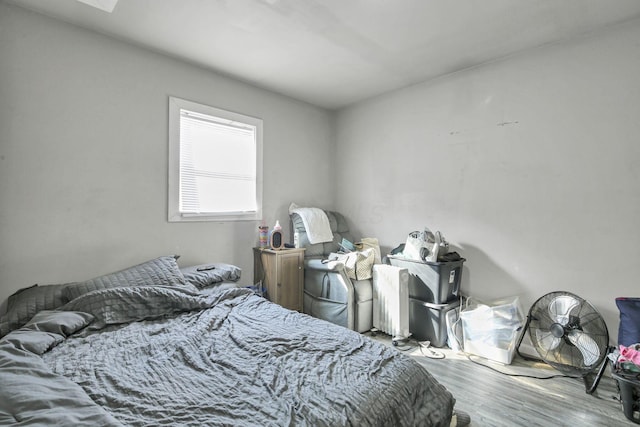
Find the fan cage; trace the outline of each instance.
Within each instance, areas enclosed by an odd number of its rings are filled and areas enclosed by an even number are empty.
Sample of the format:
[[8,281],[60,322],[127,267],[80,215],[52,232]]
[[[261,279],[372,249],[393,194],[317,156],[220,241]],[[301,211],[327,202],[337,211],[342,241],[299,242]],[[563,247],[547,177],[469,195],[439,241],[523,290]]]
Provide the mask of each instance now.
[[[603,318],[589,302],[576,295],[569,292],[552,292],[541,297],[532,305],[529,314],[528,334],[534,347],[542,359],[547,363],[563,373],[570,374],[579,373],[584,376],[597,369],[608,355],[609,337],[607,328]],[[567,322],[563,324],[564,333],[563,337],[557,337],[558,328],[556,324],[556,336],[551,326],[559,322],[551,315],[549,307],[559,297],[566,297],[573,298],[576,303],[568,312]],[[572,343],[568,336],[573,330],[575,334],[585,334],[590,338],[585,338],[589,345],[583,345],[582,350]],[[586,363],[583,352],[587,352],[588,364]]]

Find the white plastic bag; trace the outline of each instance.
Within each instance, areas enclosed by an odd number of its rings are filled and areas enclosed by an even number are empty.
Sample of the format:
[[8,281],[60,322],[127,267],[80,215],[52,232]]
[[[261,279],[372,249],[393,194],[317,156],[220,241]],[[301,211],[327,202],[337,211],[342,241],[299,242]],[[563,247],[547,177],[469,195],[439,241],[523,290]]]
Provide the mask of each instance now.
[[407,237],[403,251],[403,256],[410,259],[431,262],[437,262],[439,257],[447,253],[449,249],[449,245],[438,230],[434,235],[426,226],[424,231],[412,231]]

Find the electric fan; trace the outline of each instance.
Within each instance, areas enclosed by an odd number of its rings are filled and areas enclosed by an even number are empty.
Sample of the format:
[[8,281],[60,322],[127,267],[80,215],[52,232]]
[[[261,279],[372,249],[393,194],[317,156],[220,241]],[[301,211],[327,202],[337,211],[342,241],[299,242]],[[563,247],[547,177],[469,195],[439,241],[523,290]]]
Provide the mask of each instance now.
[[[520,337],[517,347],[518,353],[523,358],[528,359],[520,353],[519,348],[524,336],[524,331],[528,331],[532,343],[542,360],[563,373],[570,375],[579,375],[583,377],[587,393],[592,394],[597,387],[606,366],[605,361],[610,350],[608,331],[604,319],[590,303],[576,295],[568,292],[551,292],[538,299],[530,308],[524,330]],[[597,376],[593,379],[593,372],[599,369]]]

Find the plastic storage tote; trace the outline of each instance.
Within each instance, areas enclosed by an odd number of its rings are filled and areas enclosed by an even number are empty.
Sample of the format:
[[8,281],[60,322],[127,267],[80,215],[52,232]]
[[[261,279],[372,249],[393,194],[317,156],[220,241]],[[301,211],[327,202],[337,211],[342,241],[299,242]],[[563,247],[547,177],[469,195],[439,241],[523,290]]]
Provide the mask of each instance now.
[[391,265],[407,269],[409,273],[409,297],[426,302],[437,304],[442,304],[450,302],[458,297],[464,258],[456,261],[438,262],[427,262],[408,259],[402,256],[394,255],[387,255]]
[[414,298],[410,298],[409,313],[409,330],[413,337],[420,341],[430,341],[434,347],[444,347],[447,343],[448,334],[447,331],[446,316],[449,311],[458,309],[460,305],[460,301],[456,300],[446,304],[437,304],[425,302]]
[[640,424],[640,379],[637,373],[629,375],[617,370],[612,373],[612,376],[617,382],[620,392],[620,396],[623,406],[623,410],[625,417],[636,424]]
[[460,318],[462,323],[464,352],[473,354],[505,364],[511,364],[516,349],[516,345],[523,323],[523,317],[518,297],[485,303],[468,306],[460,312]]

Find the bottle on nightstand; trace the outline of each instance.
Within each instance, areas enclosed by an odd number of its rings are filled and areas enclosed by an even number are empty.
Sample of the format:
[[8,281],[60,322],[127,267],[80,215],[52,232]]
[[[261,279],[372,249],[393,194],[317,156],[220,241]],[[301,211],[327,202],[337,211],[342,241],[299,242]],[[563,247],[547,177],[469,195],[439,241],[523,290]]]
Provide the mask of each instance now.
[[278,220],[276,223],[273,229],[270,234],[269,239],[269,246],[275,250],[282,249],[284,245],[284,241],[282,232],[282,228]]

